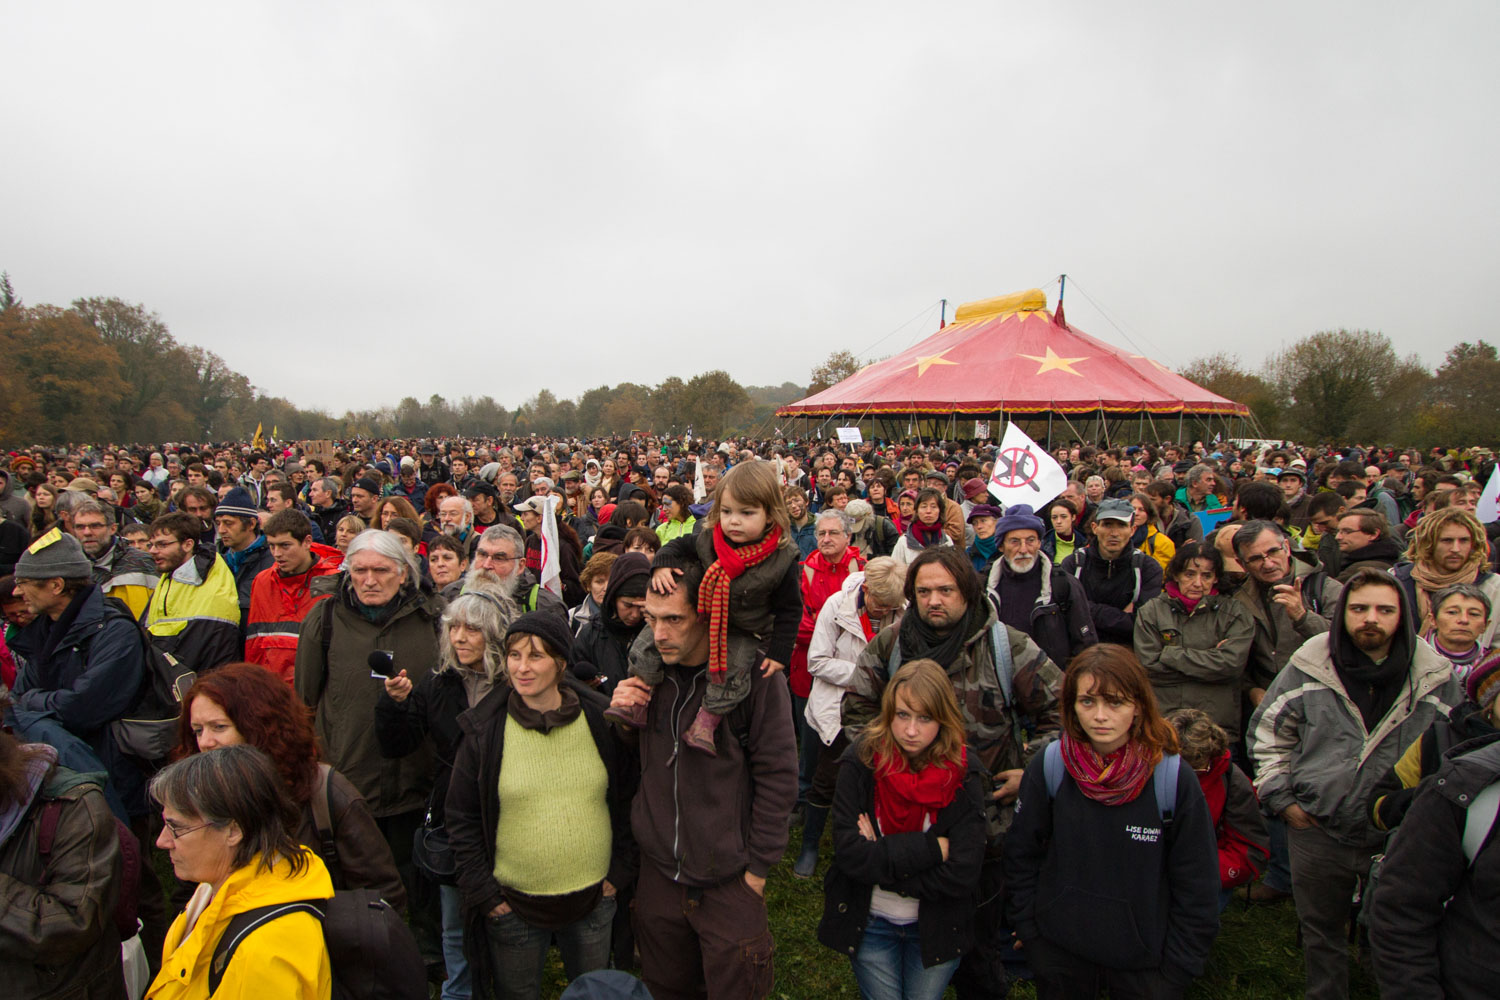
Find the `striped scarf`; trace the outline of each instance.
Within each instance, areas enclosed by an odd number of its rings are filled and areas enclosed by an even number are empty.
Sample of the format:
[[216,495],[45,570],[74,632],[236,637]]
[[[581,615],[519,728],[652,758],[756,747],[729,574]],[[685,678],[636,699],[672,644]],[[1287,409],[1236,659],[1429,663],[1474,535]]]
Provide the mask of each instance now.
[[699,591],[698,613],[709,617],[710,647],[708,670],[710,683],[723,684],[727,670],[727,645],[729,618],[730,584],[750,567],[762,562],[775,552],[781,538],[780,526],[774,526],[761,541],[736,548],[725,537],[720,525],[714,524],[713,542],[717,560],[706,569]]

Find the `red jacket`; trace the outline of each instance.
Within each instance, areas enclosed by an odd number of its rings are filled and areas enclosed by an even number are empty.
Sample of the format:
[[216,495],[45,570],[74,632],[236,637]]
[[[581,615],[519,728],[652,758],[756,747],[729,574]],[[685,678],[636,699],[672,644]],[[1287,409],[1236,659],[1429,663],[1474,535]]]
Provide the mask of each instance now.
[[789,681],[792,693],[798,697],[807,698],[810,693],[812,680],[807,668],[808,651],[818,615],[827,600],[840,591],[843,583],[850,573],[863,569],[866,561],[856,546],[850,545],[838,565],[830,563],[821,551],[815,550],[802,564],[801,587],[803,611],[789,669]]
[[1198,773],[1200,785],[1205,795],[1215,830],[1222,888],[1226,889],[1251,882],[1261,871],[1269,857],[1269,830],[1250,781],[1230,760],[1230,753],[1226,751],[1206,771]]
[[246,633],[245,656],[247,661],[261,664],[279,675],[290,684],[293,680],[295,659],[300,624],[317,601],[309,590],[315,578],[338,572],[343,557],[337,548],[313,542],[311,546],[315,561],[307,572],[293,576],[283,576],[274,564],[257,575],[253,581]]

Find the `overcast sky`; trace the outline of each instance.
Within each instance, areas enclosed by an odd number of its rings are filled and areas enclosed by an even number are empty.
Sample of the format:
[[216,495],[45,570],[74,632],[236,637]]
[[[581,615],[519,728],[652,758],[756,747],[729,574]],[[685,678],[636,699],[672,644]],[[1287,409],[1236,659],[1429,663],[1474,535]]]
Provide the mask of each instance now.
[[114,295],[157,310],[179,340],[215,350],[265,391],[338,412],[416,397],[490,394],[512,407],[544,386],[565,397],[602,383],[645,382],[722,367],[746,385],[807,380],[810,368],[836,348],[888,355],[937,328],[937,299],[960,303],[1070,278],[1066,312],[1077,328],[1173,365],[1224,348],[1252,362],[1314,330],[1376,328],[1432,365],[1458,340],[1497,339],[1490,289],[1500,248],[1499,4],[1479,3],[1148,4],[637,3],[10,3],[1,40],[0,264],[29,304]]

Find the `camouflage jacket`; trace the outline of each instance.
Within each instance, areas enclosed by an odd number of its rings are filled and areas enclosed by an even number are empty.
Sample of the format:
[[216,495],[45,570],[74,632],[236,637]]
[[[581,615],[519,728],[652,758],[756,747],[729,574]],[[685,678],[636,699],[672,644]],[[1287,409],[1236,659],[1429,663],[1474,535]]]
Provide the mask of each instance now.
[[[988,609],[985,619],[965,643],[963,650],[948,669],[966,725],[970,751],[981,761],[990,776],[1009,769],[1020,769],[1059,731],[1058,701],[1062,685],[1062,672],[1027,634],[1002,624],[1008,637],[1014,670],[1011,687],[1015,703],[1008,705],[996,672],[991,635],[996,619],[993,609]],[[882,630],[859,655],[851,688],[844,694],[841,719],[851,740],[859,729],[878,713],[881,697],[890,674],[889,659],[900,630],[895,626]],[[1014,802],[996,806],[991,799],[987,814],[989,836],[996,837],[1009,827]]]

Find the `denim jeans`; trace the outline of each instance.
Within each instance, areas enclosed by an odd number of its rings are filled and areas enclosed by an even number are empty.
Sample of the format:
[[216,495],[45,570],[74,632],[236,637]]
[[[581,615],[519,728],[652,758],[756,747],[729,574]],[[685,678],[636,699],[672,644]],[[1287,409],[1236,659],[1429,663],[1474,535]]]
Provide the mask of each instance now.
[[819,750],[823,745],[816,732],[806,720],[805,713],[807,699],[792,695],[791,699],[793,707],[794,721],[794,729],[799,741],[798,766],[798,807],[805,805],[817,766]]
[[513,912],[486,919],[487,929],[500,1000],[536,1000],[540,996],[541,980],[549,947],[555,935],[567,977],[571,980],[584,973],[608,967],[613,922],[616,906],[614,897],[602,897],[594,910],[574,923],[555,931],[530,925]]
[[864,1000],[940,1000],[959,963],[957,958],[930,968],[923,968],[918,924],[898,925],[871,914],[858,951],[852,960],[853,971]]
[[1270,840],[1269,862],[1262,881],[1267,886],[1278,891],[1291,893],[1292,889],[1292,878],[1287,827],[1285,821],[1279,816],[1267,818]]
[[470,1000],[471,992],[470,975],[463,949],[463,922],[461,914],[461,893],[456,886],[440,885],[440,894],[442,929],[442,946],[447,976],[441,990],[441,1000]]

